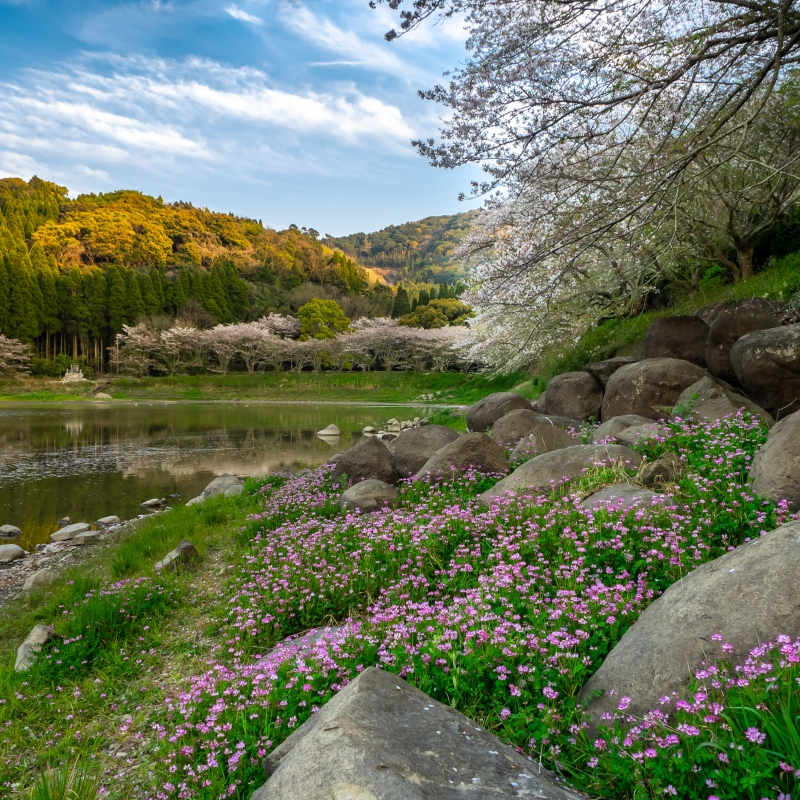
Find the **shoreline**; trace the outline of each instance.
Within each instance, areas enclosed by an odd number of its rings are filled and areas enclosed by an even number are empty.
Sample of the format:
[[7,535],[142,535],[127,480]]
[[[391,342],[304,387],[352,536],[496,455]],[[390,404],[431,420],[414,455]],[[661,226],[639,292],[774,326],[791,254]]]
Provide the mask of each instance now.
[[411,401],[407,402],[396,401],[332,400],[298,400],[294,399],[278,400],[244,399],[215,400],[193,399],[105,399],[97,400],[91,397],[83,397],[72,400],[37,400],[33,401],[0,399],[0,409],[4,406],[40,406],[44,407],[78,405],[112,405],[116,406],[129,405],[284,405],[335,405],[379,407],[440,408],[468,408],[470,404],[458,403],[446,403]]

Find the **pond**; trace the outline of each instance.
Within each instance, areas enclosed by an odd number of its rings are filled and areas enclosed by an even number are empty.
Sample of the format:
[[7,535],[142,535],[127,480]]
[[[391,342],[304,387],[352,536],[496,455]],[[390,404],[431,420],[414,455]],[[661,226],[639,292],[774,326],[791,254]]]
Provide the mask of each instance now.
[[[128,404],[11,405],[0,407],[0,524],[13,524],[23,530],[23,536],[0,541],[13,542],[30,551],[36,543],[47,542],[62,517],[87,523],[111,514],[126,520],[146,512],[139,505],[152,497],[166,498],[169,505],[178,505],[199,494],[214,477],[227,473],[243,476],[258,476],[318,465],[359,441],[363,426],[382,424],[392,417],[402,420],[431,415],[432,408],[345,404],[243,404],[173,404],[140,402]],[[315,433],[333,422],[343,431],[340,439],[322,441]]]

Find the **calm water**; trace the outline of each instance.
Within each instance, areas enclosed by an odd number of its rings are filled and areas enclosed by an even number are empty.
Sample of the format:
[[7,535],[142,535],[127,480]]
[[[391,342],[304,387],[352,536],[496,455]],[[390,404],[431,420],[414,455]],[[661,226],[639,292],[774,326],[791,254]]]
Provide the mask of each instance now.
[[[338,404],[175,404],[141,403],[120,405],[30,406],[0,406],[0,524],[14,524],[23,530],[23,538],[7,539],[29,550],[35,543],[48,541],[57,520],[68,515],[72,521],[90,522],[112,513],[125,520],[143,512],[139,504],[153,497],[166,497],[170,505],[178,505],[199,494],[215,476],[228,473],[249,477],[317,465],[358,441],[363,426],[385,422],[388,418],[409,419],[430,414],[432,409]],[[317,432],[332,422],[343,431],[338,441],[328,442],[315,437]]]

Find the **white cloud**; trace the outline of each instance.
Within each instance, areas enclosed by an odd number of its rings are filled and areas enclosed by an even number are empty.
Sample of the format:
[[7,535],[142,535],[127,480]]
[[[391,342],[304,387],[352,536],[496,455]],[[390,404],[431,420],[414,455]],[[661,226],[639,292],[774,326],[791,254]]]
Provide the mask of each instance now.
[[224,9],[226,13],[235,19],[255,25],[262,25],[263,23],[262,19],[239,8],[235,5],[230,5]]

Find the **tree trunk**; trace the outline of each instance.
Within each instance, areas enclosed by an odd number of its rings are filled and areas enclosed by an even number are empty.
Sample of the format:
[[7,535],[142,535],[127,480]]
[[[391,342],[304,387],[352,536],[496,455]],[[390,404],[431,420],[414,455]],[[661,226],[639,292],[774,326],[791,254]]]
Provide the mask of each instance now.
[[737,249],[737,258],[740,270],[741,279],[747,279],[753,276],[753,256],[754,248],[752,246],[746,249]]

